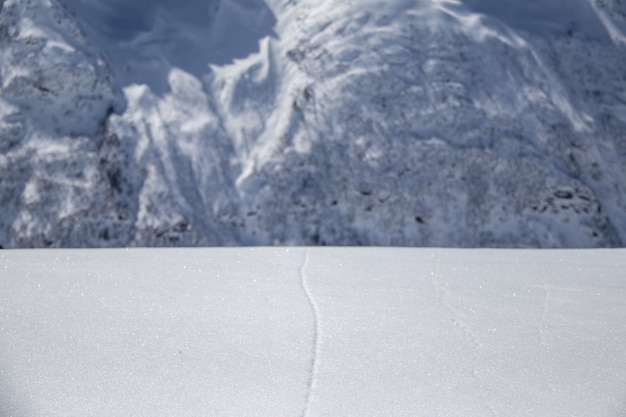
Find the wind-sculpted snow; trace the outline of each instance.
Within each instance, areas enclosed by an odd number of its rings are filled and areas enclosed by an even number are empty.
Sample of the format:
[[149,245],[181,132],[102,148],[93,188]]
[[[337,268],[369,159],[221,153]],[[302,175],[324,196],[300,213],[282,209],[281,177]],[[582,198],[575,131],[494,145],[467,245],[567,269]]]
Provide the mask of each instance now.
[[0,12],[1,62],[0,187],[0,244],[4,246],[78,246],[292,244],[583,247],[622,246],[626,240],[626,74],[626,10],[620,0],[535,1],[409,0],[344,2],[302,0],[294,2],[252,0],[127,2],[60,0],[5,1]]

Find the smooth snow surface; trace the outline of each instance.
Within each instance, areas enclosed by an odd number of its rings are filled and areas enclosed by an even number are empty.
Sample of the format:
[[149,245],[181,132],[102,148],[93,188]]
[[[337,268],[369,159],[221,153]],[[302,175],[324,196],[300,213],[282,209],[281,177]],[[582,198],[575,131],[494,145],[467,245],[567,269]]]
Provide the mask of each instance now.
[[626,2],[620,0],[6,0],[0,4],[0,245],[6,247],[55,247],[269,245],[273,244],[500,247],[611,247],[626,245]]
[[626,304],[626,251],[521,251],[410,249],[178,249],[0,251],[0,415],[17,417],[238,416],[308,417],[323,416],[451,416],[616,417],[626,415]]

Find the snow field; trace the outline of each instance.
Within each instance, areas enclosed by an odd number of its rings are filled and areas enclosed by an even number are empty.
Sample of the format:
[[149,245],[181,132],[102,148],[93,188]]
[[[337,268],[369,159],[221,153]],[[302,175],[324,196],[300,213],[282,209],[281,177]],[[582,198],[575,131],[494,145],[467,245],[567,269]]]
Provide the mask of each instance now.
[[271,415],[276,416],[416,416],[506,415],[511,416],[622,416],[626,383],[623,316],[625,311],[624,250],[584,251],[519,251],[419,249],[251,248],[245,249],[2,251],[0,255],[0,414],[16,416],[191,416]]

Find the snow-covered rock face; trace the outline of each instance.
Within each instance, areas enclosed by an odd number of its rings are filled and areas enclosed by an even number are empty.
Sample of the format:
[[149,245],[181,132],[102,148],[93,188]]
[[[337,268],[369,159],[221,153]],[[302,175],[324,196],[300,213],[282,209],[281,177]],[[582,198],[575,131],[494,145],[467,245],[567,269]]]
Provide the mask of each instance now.
[[1,98],[5,105],[16,109],[8,118],[16,124],[19,118],[48,136],[77,135],[94,136],[104,123],[112,103],[113,94],[109,86],[110,71],[84,37],[77,23],[68,18],[64,9],[54,2],[42,2],[35,0],[17,1],[9,0],[3,3],[0,18],[0,41],[2,45],[0,67],[2,94]]
[[623,0],[532,1],[422,0],[335,2],[328,0],[135,1],[57,0],[5,1],[0,12],[1,156],[0,196],[4,212],[0,220],[0,244],[7,246],[311,244],[579,247],[619,246],[626,242],[626,74],[626,17]]
[[357,11],[347,4],[330,9],[312,3],[297,28],[292,27],[285,46],[287,56],[305,76],[293,89],[291,106],[282,109],[282,121],[268,135],[282,135],[286,140],[261,142],[251,166],[239,179],[240,188],[249,194],[256,217],[253,224],[263,235],[262,241],[275,238],[287,242],[362,244],[583,246],[616,245],[624,238],[624,186],[616,178],[624,176],[623,119],[611,117],[624,111],[624,76],[620,69],[626,64],[623,46],[615,46],[607,36],[602,42],[563,25],[562,32],[516,32],[494,13],[480,16],[460,2],[423,2],[417,7],[412,3],[395,2],[398,10],[369,1]]
[[114,96],[110,83],[111,70],[83,34],[77,22],[56,1],[24,0],[5,0],[0,11],[0,203],[2,210],[0,225],[0,244],[11,246],[43,246],[57,244],[100,244],[82,230],[100,227],[101,215],[109,204],[106,190],[109,186],[102,180],[98,151],[104,149],[99,143],[107,121],[114,107]]

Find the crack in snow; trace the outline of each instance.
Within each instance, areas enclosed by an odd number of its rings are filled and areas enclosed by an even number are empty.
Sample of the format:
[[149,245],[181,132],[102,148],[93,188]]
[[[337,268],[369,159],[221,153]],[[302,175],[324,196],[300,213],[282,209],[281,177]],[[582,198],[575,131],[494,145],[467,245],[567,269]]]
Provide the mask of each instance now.
[[546,330],[546,317],[548,309],[548,305],[550,298],[550,291],[545,283],[539,287],[543,290],[544,294],[542,305],[542,311],[539,324],[540,343],[540,347],[543,348],[546,344],[547,333]]
[[447,311],[453,315],[452,321],[455,326],[460,328],[462,332],[472,340],[476,348],[482,348],[482,343],[477,333],[476,333],[461,319],[468,316],[452,306],[449,300],[450,298],[450,294],[447,287],[441,284],[440,279],[441,275],[440,268],[441,261],[440,256],[440,251],[439,248],[436,252],[435,268],[434,275],[434,284],[436,288],[437,294],[441,303]]
[[312,336],[312,350],[309,375],[307,382],[307,392],[305,402],[301,413],[301,417],[305,417],[309,414],[312,397],[315,389],[315,380],[317,373],[319,359],[320,343],[320,315],[318,306],[312,295],[312,293],[309,287],[308,278],[306,274],[306,270],[309,260],[310,249],[307,249],[304,256],[303,264],[300,270],[301,285],[313,315],[314,322]]

